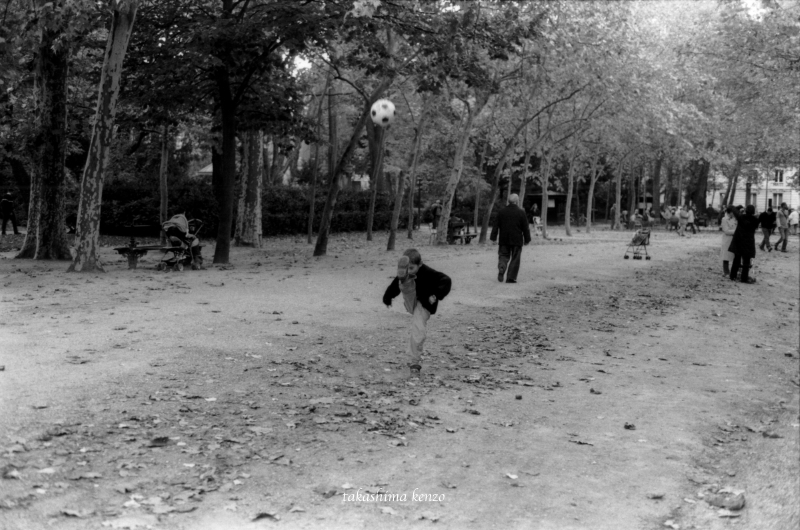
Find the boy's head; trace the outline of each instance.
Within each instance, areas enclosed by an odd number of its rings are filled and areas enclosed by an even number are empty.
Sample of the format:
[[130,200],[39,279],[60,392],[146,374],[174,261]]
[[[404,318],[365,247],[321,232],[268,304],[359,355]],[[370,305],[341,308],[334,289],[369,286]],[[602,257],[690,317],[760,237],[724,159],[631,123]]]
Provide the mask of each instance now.
[[405,251],[403,255],[409,258],[408,273],[412,275],[416,273],[422,263],[421,256],[418,250],[413,248]]

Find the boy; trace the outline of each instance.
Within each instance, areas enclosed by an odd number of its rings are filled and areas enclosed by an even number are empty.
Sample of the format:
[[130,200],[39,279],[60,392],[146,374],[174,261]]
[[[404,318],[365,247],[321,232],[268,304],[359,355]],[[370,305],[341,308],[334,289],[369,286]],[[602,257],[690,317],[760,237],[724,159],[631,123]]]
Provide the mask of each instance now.
[[408,349],[410,374],[412,378],[419,378],[421,369],[421,357],[423,345],[426,337],[426,326],[431,314],[435,314],[438,306],[438,301],[444,299],[451,289],[451,279],[446,275],[422,264],[421,255],[416,249],[407,249],[399,260],[397,275],[386,290],[383,299],[383,303],[390,308],[393,298],[402,293],[405,308],[412,316]]

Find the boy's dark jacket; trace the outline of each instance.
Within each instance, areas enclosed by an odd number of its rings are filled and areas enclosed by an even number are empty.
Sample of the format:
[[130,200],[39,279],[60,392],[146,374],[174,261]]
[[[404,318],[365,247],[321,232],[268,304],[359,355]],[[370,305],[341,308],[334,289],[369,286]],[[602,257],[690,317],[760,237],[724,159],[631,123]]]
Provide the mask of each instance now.
[[[417,299],[422,306],[432,314],[435,314],[438,306],[438,301],[444,299],[451,289],[451,280],[448,276],[429,267],[424,264],[421,264],[416,276],[416,289]],[[399,280],[396,276],[385,292],[383,299],[384,305],[391,305],[392,299],[401,294]],[[438,299],[431,305],[429,299],[432,294]]]

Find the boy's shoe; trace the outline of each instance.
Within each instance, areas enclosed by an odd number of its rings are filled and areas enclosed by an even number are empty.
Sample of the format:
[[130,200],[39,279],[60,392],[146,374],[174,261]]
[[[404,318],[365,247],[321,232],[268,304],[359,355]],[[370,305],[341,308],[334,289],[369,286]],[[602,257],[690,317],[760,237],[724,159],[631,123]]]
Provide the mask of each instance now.
[[408,256],[403,256],[399,259],[398,264],[397,277],[402,281],[406,279],[408,275],[408,267],[410,263],[410,260]]
[[410,365],[410,377],[413,379],[419,379],[421,374],[421,366],[419,365]]

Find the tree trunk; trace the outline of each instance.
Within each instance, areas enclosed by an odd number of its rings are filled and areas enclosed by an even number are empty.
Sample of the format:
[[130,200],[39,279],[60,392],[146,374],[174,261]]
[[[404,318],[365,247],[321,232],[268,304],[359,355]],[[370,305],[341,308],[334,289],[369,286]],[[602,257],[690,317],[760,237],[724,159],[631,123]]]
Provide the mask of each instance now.
[[215,79],[220,98],[220,108],[222,131],[222,158],[222,178],[218,198],[218,227],[213,264],[225,264],[229,263],[231,240],[231,235],[233,228],[233,210],[235,198],[236,170],[236,134],[237,130],[236,109],[232,96],[229,74],[226,65],[218,66],[215,72]]
[[[160,157],[159,178],[160,200],[160,219],[161,225],[168,220],[168,180],[167,175],[169,151],[169,126],[165,124],[162,128],[161,149]],[[161,230],[160,235],[161,246],[165,246],[167,244],[165,231]]]
[[106,170],[110,162],[111,144],[113,138],[115,114],[124,59],[131,34],[133,29],[138,0],[112,0],[112,22],[109,30],[99,88],[97,109],[85,169],[81,180],[76,239],[76,254],[68,271],[76,272],[103,271],[98,254],[98,246],[103,185]]
[[484,164],[489,143],[487,138],[483,144],[483,148],[480,156],[476,164],[478,169],[479,176],[476,185],[474,215],[474,228],[476,233],[478,232],[479,214],[479,210],[481,194],[481,187],[484,175]]
[[66,260],[71,258],[65,227],[65,171],[67,116],[67,85],[69,50],[64,44],[56,44],[61,32],[54,30],[44,30],[38,50],[36,81],[38,90],[37,97],[36,135],[33,144],[33,172],[30,191],[27,232],[21,251],[14,257],[46,260]]
[[445,191],[445,199],[442,206],[442,210],[437,231],[436,238],[437,244],[447,244],[447,235],[453,198],[463,170],[463,159],[469,138],[471,134],[475,111],[467,104],[467,119],[461,134],[454,156],[452,168]]
[[378,184],[379,176],[382,170],[384,155],[384,146],[386,131],[383,127],[372,124],[366,124],[367,131],[371,127],[373,127],[375,151],[372,161],[373,165],[372,170],[372,175],[370,181],[371,190],[367,219],[367,241],[373,241],[373,236],[372,231],[374,220],[375,207],[378,189]]
[[699,159],[698,164],[697,181],[693,195],[693,202],[697,210],[699,215],[704,215],[707,208],[706,198],[708,187],[708,177],[710,169],[710,164],[708,160],[704,159]]
[[567,180],[567,193],[565,215],[565,229],[566,235],[570,237],[572,236],[570,219],[573,193],[574,171],[577,158],[576,154],[577,148],[577,139],[572,147],[569,159],[569,164]]
[[624,159],[620,159],[618,163],[616,179],[616,192],[615,203],[614,226],[615,230],[621,230],[621,189],[622,177],[623,165]]
[[[520,199],[520,206],[524,208],[524,204],[528,174],[530,159],[532,155],[532,149],[526,145],[523,161],[523,171],[521,176],[521,180],[519,193]],[[527,145],[527,139],[526,142]]]
[[661,201],[660,202],[661,187],[660,176],[662,165],[662,156],[658,156],[654,161],[653,172],[653,210],[654,216],[659,216],[658,219],[651,219],[651,222],[656,223],[660,223]]
[[549,202],[548,190],[550,174],[551,174],[552,160],[553,153],[552,150],[546,155],[546,170],[543,175],[541,181],[542,194],[541,209],[542,235],[543,239],[548,239],[547,228],[547,222]]
[[629,220],[629,216],[633,213],[635,204],[636,196],[636,182],[633,159],[631,159],[628,164],[629,168],[628,191],[628,203],[627,214],[628,218],[622,220],[622,222],[626,222],[626,227]]
[[314,165],[310,190],[309,207],[307,234],[307,243],[310,244],[313,242],[313,227],[315,212],[316,189],[320,163],[319,149],[321,141],[320,130],[321,132],[322,114],[323,106],[326,98],[325,95],[332,82],[332,72],[329,72],[326,80],[326,84],[320,99],[316,117],[316,133],[317,141],[315,142],[314,159]]
[[735,199],[735,192],[741,167],[741,164],[739,160],[737,160],[732,171],[731,177],[729,181],[729,188],[726,194],[726,206],[733,206]]
[[[393,251],[395,247],[396,233],[402,206],[405,181],[404,172],[401,172],[397,179],[397,187],[395,195],[395,202],[390,227],[389,239],[387,245],[387,251]],[[411,182],[416,180],[417,165],[421,148],[422,139],[428,114],[427,98],[423,103],[422,114],[421,112],[419,123],[417,124],[410,164]],[[412,199],[413,195],[409,189],[409,204],[413,207]],[[411,217],[409,223],[413,222],[413,208],[411,210]]]
[[262,148],[263,138],[263,132],[251,130],[244,134],[240,194],[238,204],[238,213],[235,240],[236,245],[260,248],[262,240],[262,190],[261,186],[263,163],[263,152]]
[[599,175],[597,168],[599,162],[600,152],[600,145],[598,144],[595,151],[590,170],[590,184],[587,198],[586,213],[586,232],[591,233],[593,206],[595,185]]
[[336,175],[334,174],[338,160],[338,120],[337,97],[335,93],[335,80],[332,79],[328,92],[328,130],[329,134],[328,151],[328,169],[329,179],[332,181]]
[[665,202],[668,207],[674,206],[673,201],[674,190],[674,186],[673,179],[674,181],[673,163],[670,159],[667,163],[666,175],[665,194]]
[[683,205],[684,201],[683,178],[683,176],[685,169],[682,165],[679,169],[678,178],[678,183],[677,206],[680,207]]
[[361,133],[367,123],[372,105],[388,87],[392,81],[392,77],[383,81],[373,92],[369,99],[365,102],[365,106],[359,119],[355,126],[349,142],[333,171],[330,173],[329,190],[322,216],[318,235],[313,256],[326,256],[330,226],[334,210],[342,184],[342,178],[340,178],[356,147]]

